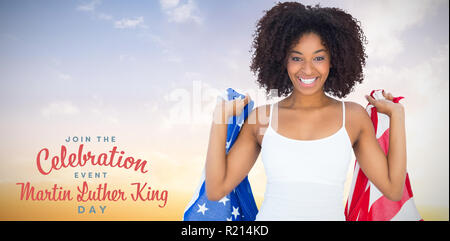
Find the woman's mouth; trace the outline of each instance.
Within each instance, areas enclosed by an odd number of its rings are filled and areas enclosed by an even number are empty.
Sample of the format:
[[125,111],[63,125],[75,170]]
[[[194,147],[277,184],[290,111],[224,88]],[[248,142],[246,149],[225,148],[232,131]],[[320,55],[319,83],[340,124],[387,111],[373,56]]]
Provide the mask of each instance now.
[[316,81],[320,77],[308,78],[303,78],[299,77],[298,79],[300,83],[300,85],[306,87],[310,87],[314,86],[314,85]]

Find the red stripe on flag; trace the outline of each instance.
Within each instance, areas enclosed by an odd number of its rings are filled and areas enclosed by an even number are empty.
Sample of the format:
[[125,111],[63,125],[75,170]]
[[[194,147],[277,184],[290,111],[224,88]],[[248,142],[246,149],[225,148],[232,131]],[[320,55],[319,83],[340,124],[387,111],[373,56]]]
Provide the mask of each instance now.
[[[347,216],[346,217],[347,221],[356,221],[356,217],[358,217],[358,214],[354,212],[356,211],[354,210],[360,210],[362,206],[366,206],[366,205],[361,204],[365,201],[364,197],[368,180],[368,179],[362,171],[363,170],[359,169],[357,178],[353,192],[352,198],[350,206],[350,212],[346,212]],[[368,208],[368,199],[367,201],[367,206]]]
[[375,107],[372,107],[371,110],[371,118],[375,131],[375,136],[377,132],[378,122],[378,118],[377,111]]
[[380,146],[383,150],[386,156],[387,156],[389,148],[389,138],[390,134],[389,131],[390,129],[388,128],[382,135],[379,139],[378,137],[378,142]]
[[407,187],[404,187],[402,199],[399,201],[392,201],[383,196],[378,199],[371,205],[370,210],[368,215],[370,219],[371,220],[384,221],[388,221],[392,219],[400,210],[405,202],[409,200],[412,196]]

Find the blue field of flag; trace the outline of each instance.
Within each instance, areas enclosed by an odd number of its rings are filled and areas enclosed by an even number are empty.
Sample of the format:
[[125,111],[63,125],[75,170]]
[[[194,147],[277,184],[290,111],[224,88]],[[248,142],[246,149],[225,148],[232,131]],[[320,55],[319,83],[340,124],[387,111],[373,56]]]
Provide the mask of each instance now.
[[[258,210],[253,195],[250,184],[247,177],[231,192],[220,200],[218,201],[211,201],[207,199],[205,187],[205,170],[203,170],[202,176],[199,185],[195,191],[192,199],[187,206],[184,213],[183,218],[184,221],[254,221]],[[238,116],[231,117],[227,129],[226,154],[231,149],[240,131],[241,127],[245,120],[251,112],[255,103],[251,100],[245,107],[243,112]],[[245,96],[235,91],[231,88],[227,88],[227,97],[229,101],[237,98],[244,98]]]

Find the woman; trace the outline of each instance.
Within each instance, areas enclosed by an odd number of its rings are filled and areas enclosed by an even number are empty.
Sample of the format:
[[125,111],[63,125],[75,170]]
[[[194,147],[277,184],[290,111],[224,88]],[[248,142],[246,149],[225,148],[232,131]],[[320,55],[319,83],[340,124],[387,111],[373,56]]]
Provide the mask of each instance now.
[[[329,96],[344,97],[351,92],[355,84],[363,79],[362,69],[365,64],[364,35],[357,22],[352,16],[339,9],[305,6],[299,3],[288,2],[277,4],[263,16],[258,23],[253,44],[254,49],[251,70],[258,74],[256,82],[268,92],[275,89],[279,96],[288,96],[277,103],[258,107],[249,115],[232,149],[225,156],[226,122],[230,116],[240,114],[250,97],[240,100],[222,102],[215,108],[207,155],[205,184],[209,200],[219,200],[236,187],[250,171],[260,153],[265,167],[267,183],[264,201],[255,220],[345,220],[343,204],[343,186],[353,150],[361,168],[372,183],[389,199],[395,201],[401,199],[406,173],[406,146],[404,110],[401,104],[366,96],[367,100],[380,112],[390,116],[390,152],[385,156],[376,139],[372,123],[364,108],[356,103],[339,101]],[[392,95],[388,92],[384,98],[392,100]]]

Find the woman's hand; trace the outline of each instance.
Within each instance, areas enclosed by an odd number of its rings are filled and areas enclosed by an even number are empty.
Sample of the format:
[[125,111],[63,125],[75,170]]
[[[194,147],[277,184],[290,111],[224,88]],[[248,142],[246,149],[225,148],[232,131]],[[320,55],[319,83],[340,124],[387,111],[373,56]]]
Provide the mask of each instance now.
[[234,116],[239,116],[242,112],[245,106],[249,103],[251,99],[249,95],[247,93],[245,97],[246,98],[240,99],[240,98],[228,101],[223,99],[219,100],[215,108],[214,113],[214,121],[217,123],[225,123],[228,119],[229,117]]
[[368,95],[365,96],[369,103],[375,107],[376,107],[377,111],[378,112],[383,113],[389,116],[391,118],[392,114],[397,113],[403,114],[404,112],[404,108],[402,104],[393,102],[394,96],[390,93],[383,92],[382,91],[383,96],[387,99],[377,100],[372,97]]

